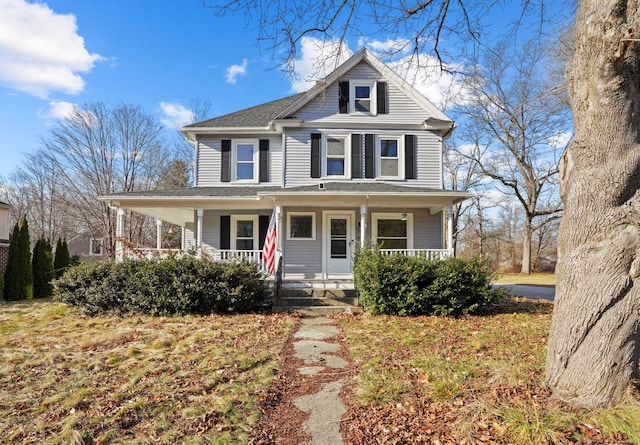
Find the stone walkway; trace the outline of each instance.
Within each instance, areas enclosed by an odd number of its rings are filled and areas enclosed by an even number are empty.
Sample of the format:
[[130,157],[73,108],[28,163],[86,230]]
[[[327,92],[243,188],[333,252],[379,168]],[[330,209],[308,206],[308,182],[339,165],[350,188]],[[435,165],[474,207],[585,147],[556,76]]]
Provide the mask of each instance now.
[[[347,409],[338,395],[346,381],[337,373],[336,381],[324,383],[319,392],[297,398],[294,403],[297,408],[304,412],[309,413],[309,418],[305,421],[303,426],[304,430],[311,438],[309,445],[342,445],[343,443],[340,432],[340,419]],[[330,340],[339,334],[339,330],[329,318],[323,317],[302,318],[300,329],[294,335],[295,340],[294,345],[295,356],[304,362],[304,366],[298,368],[301,375],[314,375],[328,368],[343,369],[348,366],[348,362],[335,354],[339,349],[341,345]]]

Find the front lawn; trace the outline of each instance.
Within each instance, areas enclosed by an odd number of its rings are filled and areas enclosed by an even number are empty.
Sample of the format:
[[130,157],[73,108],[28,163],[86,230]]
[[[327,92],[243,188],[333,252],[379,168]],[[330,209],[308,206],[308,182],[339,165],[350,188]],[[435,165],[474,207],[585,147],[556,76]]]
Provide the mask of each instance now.
[[553,304],[547,301],[510,298],[492,309],[491,313],[482,316],[446,317],[403,317],[362,315],[338,317],[344,337],[358,370],[348,395],[349,410],[341,423],[345,443],[369,445],[374,444],[549,444],[590,443],[609,444],[640,443],[640,403],[631,396],[615,408],[590,411],[572,408],[552,399],[544,384],[546,346]]
[[87,317],[60,302],[31,302],[0,303],[0,444],[37,443],[59,444],[82,443],[174,444],[179,443],[246,443],[259,415],[258,400],[276,372],[280,352],[296,322],[295,317],[284,315],[255,315],[187,317]]

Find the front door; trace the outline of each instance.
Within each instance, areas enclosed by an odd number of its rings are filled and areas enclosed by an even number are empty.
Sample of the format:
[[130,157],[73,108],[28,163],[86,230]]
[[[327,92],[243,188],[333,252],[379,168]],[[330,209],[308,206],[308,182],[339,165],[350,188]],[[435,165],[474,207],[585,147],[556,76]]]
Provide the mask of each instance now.
[[324,220],[325,258],[325,272],[328,277],[350,275],[353,255],[354,241],[353,235],[354,230],[353,225],[354,218],[353,214],[347,213],[332,213],[326,212]]

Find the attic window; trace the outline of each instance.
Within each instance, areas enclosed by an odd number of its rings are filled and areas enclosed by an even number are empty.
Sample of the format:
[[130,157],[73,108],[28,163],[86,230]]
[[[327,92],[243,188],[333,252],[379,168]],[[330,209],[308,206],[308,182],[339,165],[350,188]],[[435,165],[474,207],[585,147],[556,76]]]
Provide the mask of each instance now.
[[351,99],[350,109],[355,113],[361,113],[375,115],[376,113],[375,89],[376,83],[371,81],[361,81],[355,80],[351,82],[350,81],[351,87],[350,95]]
[[355,96],[354,100],[355,110],[359,112],[371,112],[371,87],[363,85],[361,86],[355,86]]

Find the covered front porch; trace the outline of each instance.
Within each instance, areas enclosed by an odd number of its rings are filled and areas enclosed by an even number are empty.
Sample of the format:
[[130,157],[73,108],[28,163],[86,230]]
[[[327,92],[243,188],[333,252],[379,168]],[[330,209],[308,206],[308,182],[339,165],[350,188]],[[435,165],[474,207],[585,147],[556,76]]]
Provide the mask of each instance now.
[[[250,261],[258,263],[263,271],[267,271],[262,251],[266,229],[274,214],[277,233],[275,255],[276,272],[269,278],[279,277],[286,283],[306,283],[310,286],[326,287],[330,283],[338,287],[350,282],[353,255],[359,246],[378,246],[384,255],[399,254],[441,260],[453,255],[453,231],[451,205],[469,196],[465,193],[409,187],[369,184],[365,184],[329,183],[320,188],[313,186],[291,188],[257,187],[216,187],[115,195],[101,198],[117,209],[117,240],[123,239],[125,208],[157,219],[157,242],[155,247],[128,248],[120,240],[116,246],[116,259],[133,258],[159,258],[169,255],[180,255],[188,252],[216,261]],[[161,243],[164,221],[181,226],[181,249],[164,249]]]

